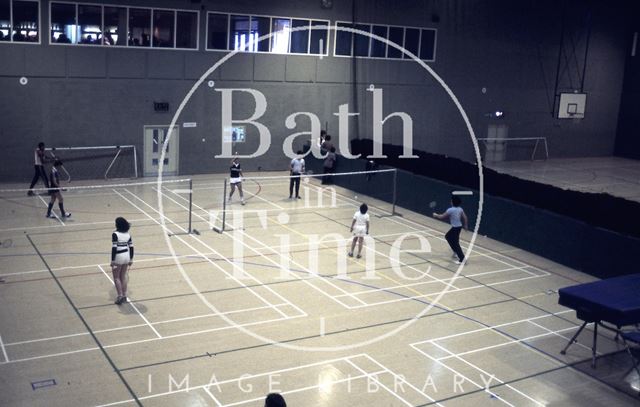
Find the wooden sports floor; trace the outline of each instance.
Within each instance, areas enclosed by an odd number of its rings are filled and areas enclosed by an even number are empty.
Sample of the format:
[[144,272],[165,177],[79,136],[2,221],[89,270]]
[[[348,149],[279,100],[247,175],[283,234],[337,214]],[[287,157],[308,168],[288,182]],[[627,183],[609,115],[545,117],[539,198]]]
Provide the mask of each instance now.
[[[120,186],[65,191],[65,207],[73,216],[68,219],[46,219],[46,196],[4,195],[0,203],[0,300],[0,406],[261,406],[267,392],[282,392],[289,406],[638,406],[638,398],[631,388],[638,380],[624,374],[631,365],[610,332],[600,331],[598,350],[601,356],[596,370],[589,367],[592,330],[586,329],[565,356],[559,353],[580,324],[574,312],[558,305],[557,289],[594,278],[507,245],[479,236],[468,262],[459,272],[442,234],[449,228],[443,223],[398,207],[401,216],[385,216],[386,205],[337,187],[335,203],[327,192],[318,203],[318,181],[305,182],[301,200],[288,200],[288,181],[273,179],[245,183],[246,206],[236,199],[227,206],[228,230],[221,234],[211,230],[211,220],[220,216],[223,175],[194,176],[192,222],[199,234],[188,234],[188,201],[185,183],[166,184],[158,191],[157,185]],[[117,215],[130,220],[136,255],[129,279],[129,303],[117,307],[109,265],[111,232]],[[346,257],[350,221],[361,200],[371,205],[371,236],[362,259]],[[463,231],[464,248],[471,235]],[[6,184],[1,189],[25,187]]]

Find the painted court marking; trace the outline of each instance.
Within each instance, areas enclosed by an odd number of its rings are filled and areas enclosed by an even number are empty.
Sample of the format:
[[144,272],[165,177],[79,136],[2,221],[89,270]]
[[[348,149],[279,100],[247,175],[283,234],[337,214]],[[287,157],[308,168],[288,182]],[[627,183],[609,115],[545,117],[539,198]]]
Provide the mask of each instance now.
[[[128,299],[127,304],[132,307],[145,323],[155,334],[158,338],[162,338],[162,336],[147,319],[138,309],[135,305],[134,301]],[[103,274],[109,280],[112,285],[114,285],[114,281],[113,280],[105,271],[99,264],[98,267]]]

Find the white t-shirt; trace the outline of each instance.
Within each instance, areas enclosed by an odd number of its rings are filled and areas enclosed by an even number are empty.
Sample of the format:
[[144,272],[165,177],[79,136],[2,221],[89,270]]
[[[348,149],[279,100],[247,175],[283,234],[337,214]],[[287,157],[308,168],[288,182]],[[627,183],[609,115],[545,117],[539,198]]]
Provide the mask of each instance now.
[[40,154],[40,150],[38,149],[36,149],[34,153],[34,157],[35,165],[40,166],[42,166],[43,165],[42,158]]
[[449,217],[449,221],[452,227],[462,227],[461,216],[462,218],[463,209],[460,207],[451,207],[447,209],[446,213]]
[[305,165],[304,159],[300,158],[294,158],[291,162],[291,164],[292,172],[297,173],[302,173]]
[[369,214],[362,214],[359,210],[354,214],[353,218],[355,221],[354,227],[362,227],[366,228],[366,225],[369,220]]

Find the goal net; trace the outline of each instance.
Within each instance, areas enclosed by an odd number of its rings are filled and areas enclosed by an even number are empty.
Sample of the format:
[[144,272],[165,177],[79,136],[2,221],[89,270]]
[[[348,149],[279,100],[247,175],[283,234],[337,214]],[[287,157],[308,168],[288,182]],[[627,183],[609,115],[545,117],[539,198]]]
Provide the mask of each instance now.
[[65,176],[67,181],[85,179],[103,179],[138,178],[137,158],[136,147],[132,145],[123,145],[121,146],[98,146],[76,147],[54,147],[46,149],[48,155],[52,158],[60,159],[63,163],[63,176]]

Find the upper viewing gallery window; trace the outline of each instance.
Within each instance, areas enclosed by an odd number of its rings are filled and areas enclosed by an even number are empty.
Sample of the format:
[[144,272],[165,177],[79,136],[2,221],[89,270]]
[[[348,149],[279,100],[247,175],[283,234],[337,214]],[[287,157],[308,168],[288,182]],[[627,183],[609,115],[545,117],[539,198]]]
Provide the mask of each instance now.
[[336,32],[334,46],[334,55],[338,56],[383,59],[410,59],[410,56],[401,50],[377,38],[358,32],[354,32],[338,29],[345,28],[357,30],[377,36],[394,43],[415,55],[422,60],[431,62],[435,61],[437,29],[366,24],[345,22],[336,22]]
[[330,22],[326,20],[317,20],[282,17],[263,16],[209,12],[207,18],[207,50],[227,50],[234,51],[307,55],[327,55],[328,50],[329,26]]
[[38,0],[0,0],[0,42],[27,43],[40,43],[39,26],[39,10],[40,4]]
[[50,44],[70,44],[114,46],[143,47],[178,49],[198,49],[198,30],[199,12],[197,11],[135,7],[62,2],[50,2]]

